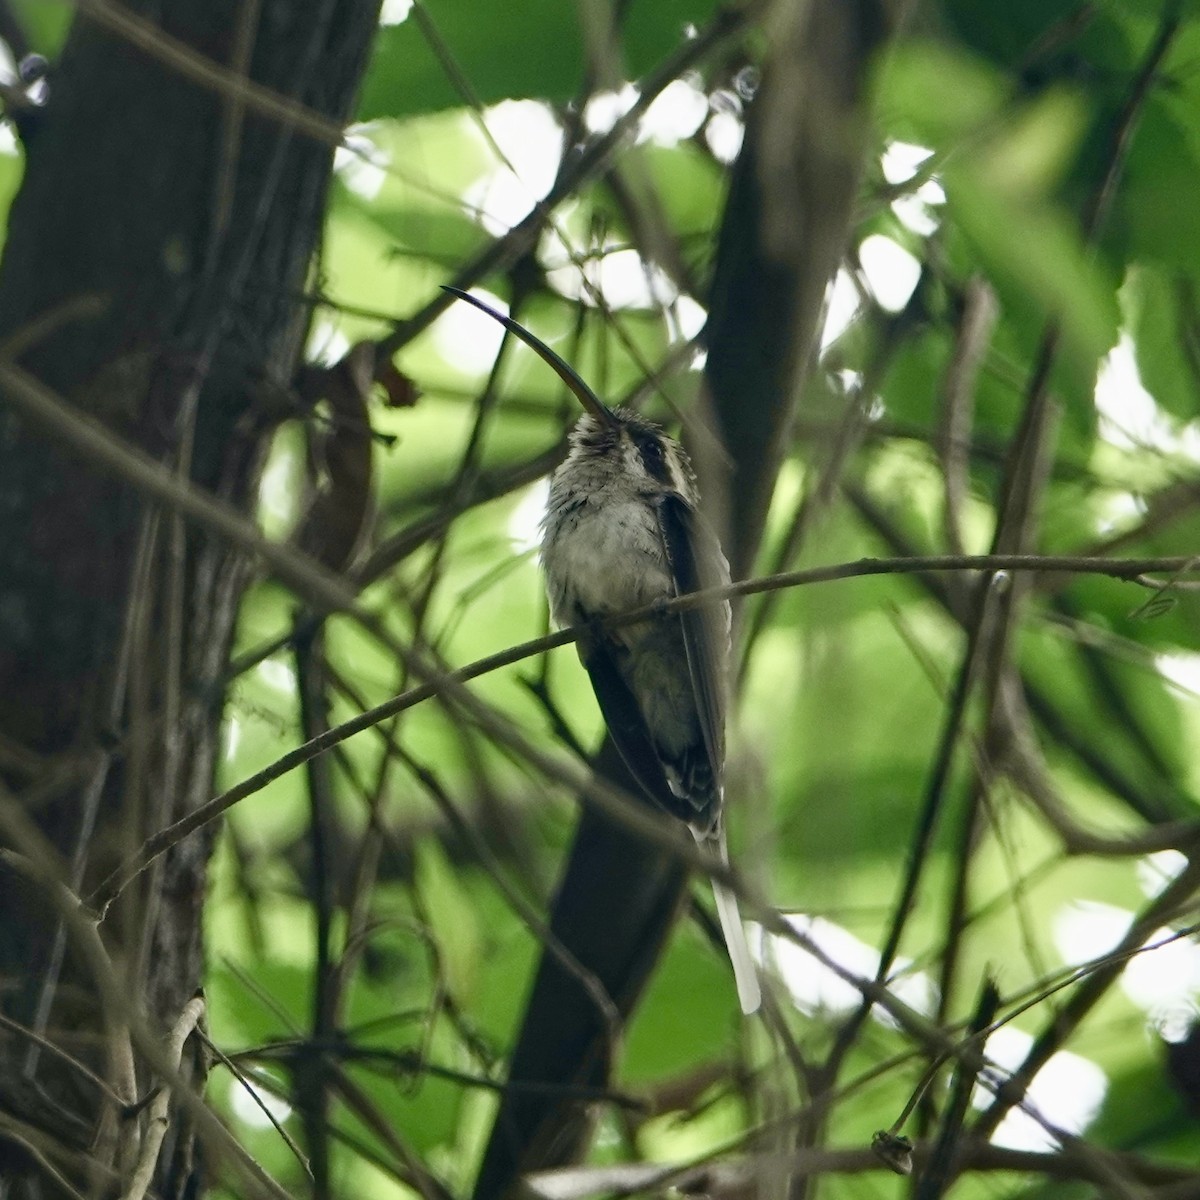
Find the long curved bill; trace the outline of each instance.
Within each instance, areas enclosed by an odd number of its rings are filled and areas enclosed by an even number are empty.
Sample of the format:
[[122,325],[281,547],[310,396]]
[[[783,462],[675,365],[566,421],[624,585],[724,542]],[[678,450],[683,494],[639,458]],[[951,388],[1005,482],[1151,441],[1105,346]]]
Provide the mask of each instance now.
[[588,413],[609,426],[615,424],[615,418],[612,412],[596,395],[577,372],[559,355],[522,325],[467,292],[449,285],[442,285],[442,289],[488,314],[535,351],[558,375],[580,402]]

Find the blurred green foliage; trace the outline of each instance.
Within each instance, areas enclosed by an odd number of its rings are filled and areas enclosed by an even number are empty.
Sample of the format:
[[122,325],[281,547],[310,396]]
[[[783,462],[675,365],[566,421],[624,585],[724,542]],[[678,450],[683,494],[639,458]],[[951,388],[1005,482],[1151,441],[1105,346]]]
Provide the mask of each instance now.
[[[870,233],[883,234],[918,260],[920,281],[899,313],[882,307],[863,268],[853,320],[833,335],[777,490],[762,568],[945,550],[948,518],[970,552],[989,546],[1002,471],[1047,333],[1058,337],[1050,388],[1060,410],[1035,546],[1053,553],[1192,554],[1200,534],[1200,220],[1200,29],[1193,6],[1144,95],[1135,83],[1165,12],[1163,3],[944,0],[890,50],[875,76],[876,137],[847,262]],[[344,1097],[334,1107],[337,1195],[410,1196],[405,1152],[463,1193],[484,1140],[539,945],[506,892],[544,914],[573,825],[571,796],[433,702],[346,742],[331,759],[332,938],[341,962],[343,1066],[393,1140]],[[730,800],[738,863],[779,909],[827,920],[854,970],[870,975],[889,925],[964,647],[962,577],[891,576],[794,589],[746,606],[759,614],[731,737]],[[413,316],[543,195],[563,153],[586,141],[589,68],[578,4],[427,0],[420,13],[382,30],[329,203],[310,353],[325,361]],[[524,349],[505,351],[494,407],[480,403],[498,337],[475,314],[453,309],[405,345],[395,362],[422,392],[412,408],[371,400],[377,509],[369,550],[400,541],[406,548],[363,597],[398,642],[420,641],[458,666],[544,633],[548,623],[534,556],[542,456],[560,445],[573,414],[556,380]],[[516,313],[613,398],[636,386],[673,354],[682,362],[647,404],[656,417],[696,411],[700,364],[680,349],[699,327],[729,166],[718,126],[740,126],[765,36],[753,54],[733,44],[685,79],[694,119],[677,92],[677,133],[625,144],[611,172],[578,188],[554,213],[523,271],[478,280],[498,297],[534,292]],[[1195,593],[1167,586],[1163,595],[1098,577],[1039,577],[1013,643],[1049,790],[1066,823],[1101,838],[1197,817],[1200,661]],[[1147,907],[1146,856],[1072,847],[1023,791],[998,771],[965,837],[972,761],[985,752],[973,705],[901,956],[929,1015],[949,937],[958,953],[942,1017],[962,1022],[986,971],[1014,1003],[1098,952],[1069,938],[1071,914]],[[633,1097],[674,1096],[654,1117],[606,1115],[595,1158],[681,1160],[720,1151],[804,1098],[779,1040],[741,1022],[724,960],[693,922],[682,923],[626,1040],[615,1086]],[[289,1046],[307,1036],[315,986],[310,780],[297,770],[236,807],[217,852],[207,913],[213,1039],[288,1092]],[[1196,1124],[1165,1072],[1160,1035],[1200,1000],[1200,967],[1147,1007],[1116,985],[1066,1046],[1103,1070],[1108,1090],[1078,1131],[1101,1147],[1194,1163]],[[586,748],[598,742],[600,717],[572,650],[563,649],[486,676],[470,686],[541,744],[569,758],[559,722]],[[891,1023],[870,1019],[854,1045],[823,1135],[828,1144],[861,1147],[897,1117],[928,1061]],[[237,677],[229,692],[223,786],[242,780],[302,739],[293,652],[283,648]],[[970,399],[963,508],[947,512],[944,378],[958,351],[965,288],[984,280],[999,306]],[[333,721],[402,691],[412,679],[354,625],[335,617],[325,631]],[[803,954],[780,951],[779,1001],[799,1055],[818,1062],[851,1007]],[[617,37],[619,79],[641,80],[714,16],[714,3],[639,0]],[[279,431],[263,497],[264,524],[281,538],[302,514],[312,420]],[[233,1101],[239,1086],[218,1070],[212,1095],[258,1159],[289,1187],[304,1188],[304,1171],[276,1133]],[[856,410],[868,414],[841,477],[796,556],[780,556],[798,507],[828,469],[832,439]],[[292,601],[266,581],[247,595],[236,654],[254,654],[290,630]],[[1024,1175],[975,1173],[961,1179],[956,1198],[1075,1194]],[[52,52],[65,29],[65,6],[14,0],[35,47]],[[951,888],[969,857],[965,927],[951,935]],[[829,1175],[820,1197],[864,1195],[861,1176]],[[923,148],[907,179],[885,166],[898,144]],[[1035,1036],[1053,1017],[1049,999],[1014,1021]],[[487,862],[445,812],[448,799],[487,848]],[[20,159],[0,158],[0,192],[10,196]],[[875,1175],[868,1194],[902,1194],[908,1185]],[[1041,1101],[1050,1121],[1072,1110],[1060,1092]],[[578,303],[585,278],[609,301]],[[480,479],[492,498],[465,506]]]

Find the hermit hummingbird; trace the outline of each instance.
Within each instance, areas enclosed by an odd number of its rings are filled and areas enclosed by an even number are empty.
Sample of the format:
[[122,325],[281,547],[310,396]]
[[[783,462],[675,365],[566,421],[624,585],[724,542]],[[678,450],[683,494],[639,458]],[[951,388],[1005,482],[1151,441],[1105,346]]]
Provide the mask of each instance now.
[[[587,628],[576,644],[610,734],[636,782],[656,804],[686,823],[699,844],[714,848],[722,863],[728,862],[723,816],[724,736],[730,636],[729,601],[652,616],[633,624],[606,627],[603,619],[730,581],[728,566],[715,534],[699,513],[695,476],[684,448],[657,425],[624,408],[608,408],[565,360],[523,326],[466,292],[447,286],[447,291],[487,313],[535,351],[558,374],[586,410],[569,436],[569,453],[552,477],[543,528],[541,559],[552,614],[557,624]],[[758,1009],[762,994],[734,894],[714,880],[716,908],[732,964],[742,1012]]]

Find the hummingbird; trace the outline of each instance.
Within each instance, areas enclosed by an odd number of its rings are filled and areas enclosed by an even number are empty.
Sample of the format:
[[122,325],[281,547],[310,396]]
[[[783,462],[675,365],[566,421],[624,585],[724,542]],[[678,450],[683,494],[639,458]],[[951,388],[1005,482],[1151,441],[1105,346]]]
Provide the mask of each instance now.
[[[695,476],[684,448],[656,424],[627,409],[607,407],[564,359],[522,325],[466,292],[447,286],[445,290],[488,314],[535,351],[557,373],[585,409],[569,436],[569,454],[552,476],[540,554],[552,616],[559,626],[585,626],[577,647],[611,737],[633,777],[652,802],[685,823],[697,841],[728,863],[723,813],[724,739],[731,615],[728,601],[654,616],[630,625],[607,627],[603,619],[730,581],[729,568],[715,534],[700,514]],[[760,986],[734,894],[714,880],[714,901],[733,969],[742,1012],[753,1013],[761,1003]]]

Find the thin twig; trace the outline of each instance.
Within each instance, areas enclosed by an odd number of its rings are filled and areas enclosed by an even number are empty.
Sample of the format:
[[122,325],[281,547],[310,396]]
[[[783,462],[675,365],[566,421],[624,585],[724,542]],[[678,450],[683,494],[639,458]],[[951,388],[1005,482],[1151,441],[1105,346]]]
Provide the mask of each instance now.
[[955,552],[962,552],[963,513],[969,494],[969,455],[973,418],[976,381],[999,311],[995,293],[983,278],[977,277],[969,281],[964,291],[962,315],[956,330],[953,355],[942,382],[942,421],[940,436],[943,470],[945,507],[943,523],[948,547]]
[[1177,914],[1181,906],[1194,896],[1200,885],[1200,859],[1193,858],[1181,873],[1130,925],[1117,947],[1081,979],[1076,989],[1059,1010],[1054,1013],[1034,1042],[1020,1066],[1012,1073],[1008,1084],[974,1125],[973,1133],[985,1139],[990,1137],[1010,1107],[1023,1097],[1035,1075],[1068,1039],[1120,975],[1128,958],[1141,951],[1148,937]]
[[[90,901],[102,911],[155,858],[247,797],[334,746],[407,709],[490,672],[577,640],[590,632],[586,627],[572,627],[507,649],[419,685],[339,725],[288,752],[273,763],[189,813],[173,825],[149,837],[138,852],[118,867],[94,892]],[[883,560],[873,559],[785,573],[764,579],[751,580],[650,605],[607,621],[611,626],[618,627],[737,595],[748,595],[783,587],[794,587],[867,576],[942,571],[1023,571],[1096,574],[1126,581],[1138,581],[1149,572],[1200,571],[1200,561],[1195,556],[1121,560],[1029,555],[945,555]],[[632,807],[621,819],[640,825],[649,820]],[[657,841],[662,834],[648,834]]]
[[[169,1124],[168,1118],[171,1096],[171,1091],[163,1086],[152,1101],[147,1117],[147,1127],[138,1162],[129,1185],[123,1194],[123,1200],[142,1200],[151,1186],[163,1140]],[[178,1070],[181,1066],[184,1043],[203,1020],[206,1002],[197,995],[186,1004],[168,1038],[165,1051],[168,1061]]]
[[[531,1195],[539,1200],[587,1200],[606,1195],[655,1195],[671,1187],[681,1194],[740,1195],[771,1166],[807,1176],[856,1176],[888,1169],[866,1146],[803,1149],[789,1153],[757,1154],[730,1161],[692,1165],[641,1163],[561,1168],[532,1174],[524,1181]],[[1066,1159],[1061,1153],[1008,1149],[972,1137],[961,1146],[955,1170],[987,1173],[1006,1172],[1031,1175],[1059,1181],[1107,1182],[1107,1176],[1092,1165]],[[1195,1170],[1185,1165],[1156,1162],[1131,1153],[1114,1155],[1129,1176],[1148,1186],[1170,1184],[1195,1186],[1200,1181]],[[915,1166],[920,1170],[928,1160],[932,1148],[928,1143],[917,1143],[913,1149]]]

